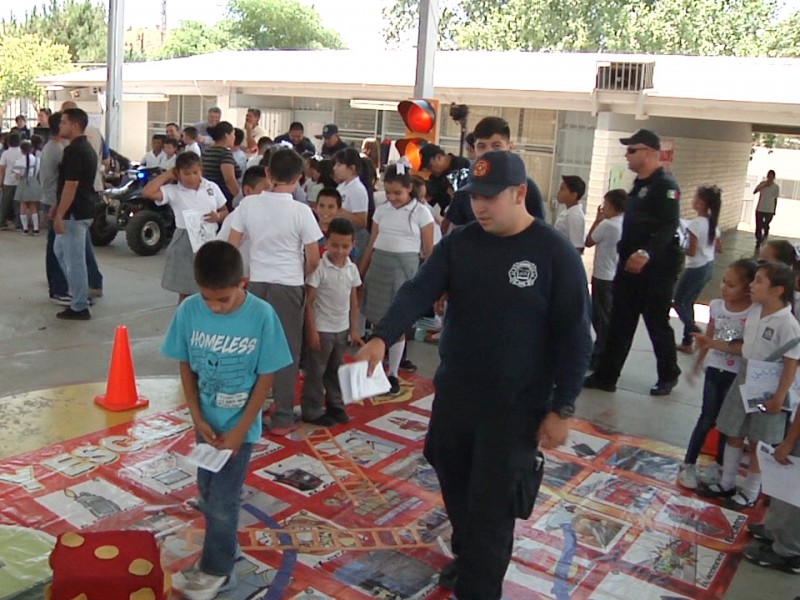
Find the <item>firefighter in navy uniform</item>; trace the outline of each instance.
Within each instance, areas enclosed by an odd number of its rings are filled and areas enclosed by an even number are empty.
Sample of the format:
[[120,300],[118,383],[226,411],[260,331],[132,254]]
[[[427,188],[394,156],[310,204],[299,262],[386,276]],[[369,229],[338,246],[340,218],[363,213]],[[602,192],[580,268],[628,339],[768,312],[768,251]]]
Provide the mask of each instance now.
[[615,392],[617,381],[630,349],[640,316],[644,318],[657,361],[658,380],[650,390],[650,395],[661,396],[670,394],[681,372],[677,364],[674,332],[669,322],[669,313],[672,303],[674,289],[681,264],[682,252],[677,234],[680,208],[680,190],[675,179],[660,166],[660,139],[654,132],[642,129],[629,138],[624,138],[619,141],[627,146],[626,155],[629,168],[638,175],[626,203],[622,234],[618,244],[619,262],[613,285],[613,303],[606,349],[598,360],[597,368],[584,382],[584,387]]
[[543,458],[537,447],[551,448],[564,443],[591,351],[589,300],[584,268],[578,254],[565,237],[526,211],[526,172],[521,158],[511,152],[491,151],[479,158],[472,167],[468,188],[476,220],[442,239],[414,278],[402,286],[369,342],[356,358],[370,361],[372,369],[381,362],[386,348],[392,344],[446,292],[448,300],[439,347],[441,361],[434,379],[436,390],[424,453],[436,472],[453,531],[452,546],[456,559],[441,572],[439,584],[454,591],[458,600],[500,600],[502,584],[511,556],[515,518],[529,518],[542,476]]

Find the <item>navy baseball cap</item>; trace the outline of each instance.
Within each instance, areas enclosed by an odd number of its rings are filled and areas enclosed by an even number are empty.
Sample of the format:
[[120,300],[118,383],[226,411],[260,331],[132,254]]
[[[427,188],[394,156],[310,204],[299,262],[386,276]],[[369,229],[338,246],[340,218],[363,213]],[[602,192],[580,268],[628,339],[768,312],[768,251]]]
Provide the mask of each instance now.
[[651,131],[646,129],[641,129],[628,138],[620,138],[621,144],[628,146],[636,144],[641,144],[646,146],[655,150],[660,150],[660,139],[658,135]]
[[471,171],[471,181],[460,189],[471,194],[489,197],[497,196],[505,189],[527,183],[527,176],[524,163],[518,154],[507,151],[497,150],[485,153],[474,162]]
[[315,136],[318,139],[323,139],[327,140],[334,135],[339,133],[338,125],[334,124],[328,124],[323,127],[322,134]]

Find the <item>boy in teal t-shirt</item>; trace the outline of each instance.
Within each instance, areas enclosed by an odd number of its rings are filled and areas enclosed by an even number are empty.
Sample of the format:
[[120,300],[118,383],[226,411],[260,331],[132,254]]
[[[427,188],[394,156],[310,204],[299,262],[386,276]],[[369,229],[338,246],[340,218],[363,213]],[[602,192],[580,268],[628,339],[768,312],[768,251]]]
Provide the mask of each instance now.
[[245,291],[241,256],[235,247],[224,241],[211,241],[202,246],[195,255],[195,277],[201,292],[188,298],[178,307],[161,350],[163,355],[180,361],[180,373],[185,396],[198,436],[198,443],[207,443],[219,449],[231,449],[234,453],[218,474],[198,468],[197,483],[206,524],[206,532],[199,568],[186,575],[177,574],[173,584],[188,600],[212,600],[223,587],[229,589],[234,586],[233,573],[236,552],[240,494],[248,468],[252,445],[261,435],[263,406],[272,385],[273,373],[293,362],[278,315],[269,304]]

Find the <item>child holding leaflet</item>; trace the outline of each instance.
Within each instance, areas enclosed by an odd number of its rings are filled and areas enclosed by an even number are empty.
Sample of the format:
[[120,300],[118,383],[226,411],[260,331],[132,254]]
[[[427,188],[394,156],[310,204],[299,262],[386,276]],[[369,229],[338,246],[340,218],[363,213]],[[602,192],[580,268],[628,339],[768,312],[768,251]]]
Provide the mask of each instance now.
[[[198,291],[193,272],[194,253],[186,227],[184,210],[199,210],[203,212],[205,222],[220,223],[228,213],[225,198],[220,189],[216,184],[203,178],[200,157],[192,152],[185,152],[177,157],[175,168],[164,172],[147,184],[143,190],[143,197],[160,205],[170,204],[174,214],[176,229],[166,253],[166,262],[161,284],[164,289],[179,293],[179,304],[188,296]],[[178,185],[167,185],[176,182]]]
[[350,421],[345,410],[338,378],[338,369],[343,363],[349,333],[353,344],[364,345],[358,333],[358,299],[357,288],[362,284],[358,269],[348,258],[354,244],[355,228],[349,220],[335,217],[326,228],[326,250],[316,270],[307,277],[307,286],[305,324],[306,328],[305,377],[301,398],[302,416],[303,421],[317,425],[329,427]]
[[179,306],[168,331],[161,352],[164,356],[179,360],[182,385],[199,443],[207,443],[219,450],[229,449],[234,452],[218,473],[198,468],[197,481],[206,527],[201,558],[196,568],[173,576],[173,585],[189,600],[211,600],[221,591],[235,589],[236,583],[233,569],[236,555],[240,497],[248,467],[253,443],[261,437],[261,412],[272,384],[273,374],[291,362],[291,355],[278,317],[270,305],[245,291],[241,256],[235,247],[224,241],[211,241],[202,246],[195,257],[194,272],[200,293],[191,296]]
[[[781,263],[767,263],[760,266],[750,287],[751,298],[754,303],[748,314],[743,333],[743,342],[714,340],[696,333],[695,339],[701,349],[715,349],[732,354],[741,354],[743,358],[739,372],[726,397],[717,420],[717,429],[727,437],[720,483],[707,486],[698,490],[702,496],[730,498],[725,505],[733,509],[741,509],[753,506],[758,498],[761,486],[761,474],[755,449],[758,441],[775,446],[784,440],[786,415],[783,411],[783,405],[797,369],[797,362],[800,357],[800,345],[788,347],[800,334],[800,325],[791,312],[794,282],[792,269]],[[746,414],[739,387],[746,381],[747,360],[778,360],[774,355],[779,352],[783,370],[777,389],[769,400],[765,401],[763,411]],[[741,492],[736,490],[736,474],[743,455],[743,443],[745,438],[749,439],[752,449],[748,475]]]

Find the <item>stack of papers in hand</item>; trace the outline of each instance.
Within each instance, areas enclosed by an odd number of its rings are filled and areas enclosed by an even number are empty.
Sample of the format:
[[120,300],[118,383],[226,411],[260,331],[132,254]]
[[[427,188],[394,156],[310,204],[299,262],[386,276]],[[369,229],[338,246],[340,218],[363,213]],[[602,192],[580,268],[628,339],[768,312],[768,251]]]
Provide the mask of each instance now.
[[193,464],[208,471],[215,473],[219,472],[227,462],[232,454],[232,449],[225,449],[219,450],[208,444],[202,443],[198,443],[193,450],[187,457],[187,460]]
[[800,458],[793,456],[789,456],[790,465],[783,465],[774,458],[774,449],[759,440],[757,448],[758,459],[762,474],[763,488],[764,492],[774,498],[781,500],[800,508]]
[[338,370],[338,377],[343,397],[344,403],[351,403],[388,392],[392,388],[382,367],[378,365],[371,376],[367,375],[369,362],[364,361],[341,365]]

